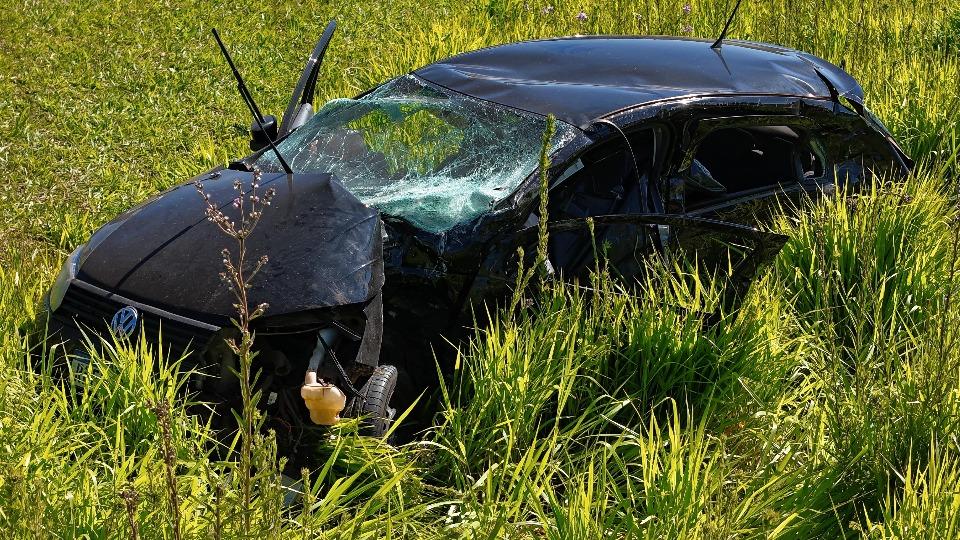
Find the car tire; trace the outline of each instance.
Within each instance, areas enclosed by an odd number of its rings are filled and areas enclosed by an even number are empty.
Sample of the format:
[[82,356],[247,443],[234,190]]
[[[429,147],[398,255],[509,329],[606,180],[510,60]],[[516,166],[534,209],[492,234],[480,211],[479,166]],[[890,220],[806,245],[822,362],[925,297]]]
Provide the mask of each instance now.
[[398,371],[396,367],[389,365],[382,365],[377,367],[361,388],[358,395],[353,398],[348,402],[345,412],[345,416],[353,418],[361,418],[359,433],[365,436],[382,438],[389,429],[397,411],[389,406],[398,381]]

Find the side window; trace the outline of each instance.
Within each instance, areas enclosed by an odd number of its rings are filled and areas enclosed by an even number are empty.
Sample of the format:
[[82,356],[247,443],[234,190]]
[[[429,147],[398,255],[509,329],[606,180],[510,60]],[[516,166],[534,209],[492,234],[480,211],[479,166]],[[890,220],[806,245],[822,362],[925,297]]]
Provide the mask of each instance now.
[[698,145],[691,168],[685,172],[684,183],[687,207],[694,207],[744,192],[781,185],[786,186],[823,175],[823,163],[814,150],[816,144],[803,129],[786,126],[724,127],[709,133]]
[[646,129],[629,135],[631,152],[623,139],[616,137],[593,148],[580,157],[551,187],[549,197],[549,213],[551,221],[601,215],[641,212],[642,205],[643,187],[648,181],[654,163],[655,135],[653,129]]

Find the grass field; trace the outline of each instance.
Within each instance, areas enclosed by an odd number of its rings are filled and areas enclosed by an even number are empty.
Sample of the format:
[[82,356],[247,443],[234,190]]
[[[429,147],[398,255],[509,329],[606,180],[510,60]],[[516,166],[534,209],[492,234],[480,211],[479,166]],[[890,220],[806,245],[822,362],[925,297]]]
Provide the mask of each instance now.
[[[499,320],[462,351],[457,377],[443,390],[437,426],[425,441],[395,448],[353,436],[349,423],[319,453],[325,466],[310,473],[304,503],[286,511],[268,437],[257,444],[251,527],[256,538],[731,538],[960,538],[960,357],[958,155],[960,148],[960,0],[773,0],[744,3],[729,36],[802,48],[847,68],[866,88],[867,103],[921,166],[904,184],[880,184],[856,198],[835,197],[768,225],[792,238],[738,315],[705,332],[697,319],[662,306],[703,302],[695,290],[653,286],[639,300],[600,280],[601,294],[586,299],[560,286],[546,292],[538,317]],[[176,369],[144,352],[123,347],[98,360],[102,376],[83,387],[80,398],[27,368],[27,330],[64,257],[106,221],[140,200],[245,151],[247,115],[208,32],[215,25],[223,33],[262,108],[279,114],[313,43],[329,17],[341,25],[324,65],[319,90],[323,98],[348,97],[387,78],[459,51],[519,39],[568,34],[666,34],[716,37],[733,2],[669,1],[412,1],[315,3],[237,0],[231,3],[13,0],[0,20],[0,403],[0,532],[11,538],[238,538],[242,533],[236,465],[210,456],[207,428],[180,411]]]

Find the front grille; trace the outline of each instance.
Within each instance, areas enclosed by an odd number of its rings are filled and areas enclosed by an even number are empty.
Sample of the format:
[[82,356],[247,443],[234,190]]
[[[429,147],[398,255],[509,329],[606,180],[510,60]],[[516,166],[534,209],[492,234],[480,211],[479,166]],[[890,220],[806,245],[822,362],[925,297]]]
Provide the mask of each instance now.
[[[151,345],[161,344],[163,349],[162,353],[174,361],[187,353],[202,352],[216,330],[195,325],[145,310],[143,306],[137,305],[140,317],[139,327]],[[109,336],[109,322],[118,310],[129,304],[113,298],[87,289],[74,283],[69,288],[61,304],[52,315],[62,324],[75,327],[88,333],[94,332],[99,335]]]

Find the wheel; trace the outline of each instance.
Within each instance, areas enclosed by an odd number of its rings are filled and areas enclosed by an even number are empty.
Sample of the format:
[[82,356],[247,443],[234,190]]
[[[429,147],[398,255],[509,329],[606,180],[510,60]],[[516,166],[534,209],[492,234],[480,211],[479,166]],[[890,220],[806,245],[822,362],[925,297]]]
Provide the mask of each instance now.
[[373,373],[359,391],[359,395],[349,401],[345,410],[345,416],[353,418],[362,418],[359,434],[367,436],[376,437],[383,437],[390,427],[396,412],[390,405],[398,379],[398,371],[396,367],[389,365],[381,365],[376,368]]

